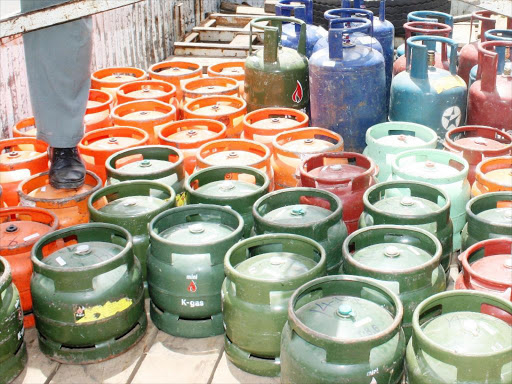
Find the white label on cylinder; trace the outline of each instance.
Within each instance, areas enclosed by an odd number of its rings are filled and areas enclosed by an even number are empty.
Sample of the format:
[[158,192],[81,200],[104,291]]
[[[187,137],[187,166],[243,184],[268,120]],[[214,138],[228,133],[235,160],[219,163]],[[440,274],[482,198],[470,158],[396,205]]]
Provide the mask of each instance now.
[[56,257],[55,259],[57,263],[61,266],[63,266],[67,264],[61,257]]
[[32,234],[23,238],[23,241],[29,241],[36,238],[40,236],[40,234],[39,233],[35,233],[33,234]]

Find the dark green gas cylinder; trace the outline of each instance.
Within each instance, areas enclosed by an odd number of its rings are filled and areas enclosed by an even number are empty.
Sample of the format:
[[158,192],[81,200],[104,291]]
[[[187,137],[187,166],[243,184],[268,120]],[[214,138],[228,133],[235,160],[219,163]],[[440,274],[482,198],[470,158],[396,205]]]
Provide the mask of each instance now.
[[184,168],[184,157],[181,151],[170,146],[156,145],[142,146],[128,149],[115,153],[108,158],[105,164],[107,175],[106,185],[112,184],[123,181],[140,180],[151,180],[161,182],[173,188],[176,194],[177,205],[181,205],[184,203],[183,188],[184,180],[186,175]]
[[436,236],[441,243],[442,247],[441,263],[446,274],[448,272],[452,253],[453,227],[450,217],[450,211],[451,203],[448,196],[442,189],[431,184],[417,181],[391,181],[378,184],[369,188],[363,196],[364,210],[359,221],[359,228],[364,228],[369,226],[386,224],[414,226],[425,230]]
[[403,307],[397,295],[376,280],[357,276],[340,275],[320,278],[303,285],[292,296],[288,306],[288,320],[282,332],[281,347],[281,383],[292,384],[314,383],[319,384],[377,384],[381,383],[394,384],[401,382],[403,371],[403,361],[406,342],[401,326]]
[[0,256],[0,384],[9,383],[15,379],[23,370],[27,361],[27,355],[26,346],[24,340],[23,313],[21,308],[19,292],[12,281],[11,269],[6,259]]
[[402,325],[407,341],[411,333],[412,314],[417,305],[425,299],[446,289],[446,280],[444,271],[440,264],[441,252],[441,245],[435,236],[424,230],[411,226],[380,225],[358,230],[350,235],[343,244],[343,272],[353,275],[368,277],[378,280],[398,295],[404,307],[404,313]]
[[316,241],[325,249],[327,274],[338,274],[342,261],[340,250],[344,241],[348,234],[346,226],[342,219],[342,204],[340,199],[331,192],[310,188],[289,188],[270,193],[260,198],[253,206],[254,234],[279,233],[290,233],[304,236]]
[[148,284],[151,301],[150,310],[151,319],[160,330],[175,336],[191,338],[214,336],[224,332],[221,309],[221,288],[224,277],[223,263],[227,250],[242,238],[243,230],[243,218],[231,208],[207,204],[196,204],[171,209],[155,217],[149,225],[151,245],[148,258]]
[[226,330],[225,349],[228,359],[239,368],[250,373],[263,376],[278,376],[280,371],[280,361],[279,363],[281,331],[286,321],[288,302],[295,289],[312,279],[325,275],[326,269],[325,251],[317,242],[302,236],[289,234],[267,234],[253,237],[242,241],[232,247],[228,252],[224,261],[226,277],[222,287],[223,316]]
[[133,238],[133,252],[141,264],[144,282],[147,278],[147,250],[149,246],[149,236],[148,223],[158,214],[172,208],[175,204],[175,194],[171,187],[156,181],[135,180],[115,184],[102,188],[91,196],[88,202],[90,221],[116,224],[128,230]]
[[270,183],[268,176],[263,172],[255,168],[244,166],[214,166],[197,171],[188,178],[185,183],[185,189],[187,193],[187,204],[213,204],[217,205],[228,206],[233,209],[241,215],[244,221],[244,237],[250,237],[251,230],[253,226],[252,207],[255,201],[268,192]]
[[[293,108],[305,111],[309,104],[309,90],[308,61],[306,57],[306,22],[295,18],[287,17],[268,16],[253,19],[250,23],[249,55],[245,62],[245,82],[244,89],[246,96],[248,112],[258,109],[269,107],[284,107]],[[291,23],[300,25],[300,32],[297,50],[281,46],[282,23]],[[253,30],[264,30],[264,47],[256,51],[252,48]]]
[[125,352],[142,338],[147,328],[147,320],[144,308],[144,292],[141,266],[132,249],[132,237],[128,231],[117,225],[102,223],[89,223],[66,228],[45,235],[33,246],[31,258],[34,270],[31,282],[31,288],[36,325],[39,335],[39,347],[46,356],[63,363],[78,364],[92,363],[108,359]]
[[407,383],[412,384],[445,384],[449,383],[480,384],[508,384],[512,382],[512,326],[499,318],[488,314],[488,308],[502,310],[512,316],[512,303],[487,293],[463,290],[439,293],[423,301],[416,309],[413,316],[413,334],[407,346],[406,359]]

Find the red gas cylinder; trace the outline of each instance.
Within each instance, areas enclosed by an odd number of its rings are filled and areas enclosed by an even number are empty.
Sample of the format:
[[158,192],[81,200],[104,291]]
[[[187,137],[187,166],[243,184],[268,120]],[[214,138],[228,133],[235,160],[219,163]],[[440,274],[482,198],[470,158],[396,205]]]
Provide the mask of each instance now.
[[471,185],[475,180],[475,171],[478,164],[485,159],[495,157],[512,155],[512,135],[491,127],[481,126],[463,126],[454,128],[448,131],[445,136],[444,146],[446,150],[459,154],[467,160],[469,164],[468,180]]
[[48,170],[48,145],[44,142],[31,137],[19,137],[17,138],[0,140],[0,184],[2,184],[4,200],[8,206],[16,206],[19,202],[17,191],[18,185],[24,180],[34,174],[46,171]]
[[147,73],[142,69],[131,67],[109,67],[94,72],[91,76],[91,88],[105,91],[111,94],[116,99],[116,91],[119,86],[126,83],[139,80],[143,80],[147,78]]
[[177,120],[176,113],[176,109],[173,105],[164,103],[156,100],[141,100],[139,101],[134,101],[121,104],[115,107],[112,112],[112,117],[115,124],[121,126],[129,126],[139,128],[144,130],[149,134],[150,140],[150,144],[158,144],[158,131],[166,126],[170,123]]
[[512,47],[512,41],[487,41],[478,46],[479,55],[477,79],[471,86],[469,91],[467,125],[485,125],[504,130],[512,130],[512,76],[510,67],[506,66],[502,74],[497,74],[498,55],[494,50],[495,47]]
[[[455,284],[455,289],[467,289],[481,291],[493,294],[507,300],[512,301],[512,239],[506,238],[497,238],[479,242],[470,247],[458,257],[462,265],[462,272],[458,277]],[[512,325],[512,315],[493,307],[488,306],[485,313],[498,317]]]
[[116,91],[118,103],[121,104],[132,101],[136,101],[154,99],[163,102],[167,104],[171,104],[178,108],[178,104],[176,96],[176,88],[173,84],[159,80],[142,80],[123,84]]
[[[393,77],[406,69],[407,53],[408,55],[407,44],[407,39],[414,35],[429,35],[449,37],[452,29],[449,25],[433,22],[409,22],[404,24],[405,34],[405,54],[399,57],[393,64]],[[449,64],[446,44],[442,44],[442,53],[436,52],[435,55],[435,67],[445,69],[449,69]]]
[[202,77],[202,67],[196,63],[185,61],[166,61],[164,62],[157,63],[151,66],[148,71],[151,78],[161,80],[173,84],[176,88],[176,92],[178,101],[181,101],[182,97],[182,82],[187,79],[198,78]]
[[16,123],[12,130],[13,130],[13,136],[16,137],[32,137],[36,138],[37,130],[34,117],[29,117],[21,120]]
[[133,127],[121,127],[117,126],[93,131],[84,136],[78,145],[78,148],[86,165],[86,169],[94,173],[101,178],[103,184],[106,180],[106,175],[105,162],[110,155],[125,149],[147,144],[149,141],[149,137],[148,133],[141,129]]
[[212,141],[226,138],[226,126],[222,122],[208,119],[188,119],[177,121],[167,126],[158,133],[159,141],[161,145],[169,145],[174,147],[180,149],[184,156],[184,162],[185,170],[189,175],[193,173],[196,166],[196,152],[200,146]]
[[485,10],[477,11],[472,13],[470,24],[470,31],[469,35],[471,39],[474,20],[477,20],[481,22],[480,35],[480,40],[470,42],[460,50],[457,74],[469,85],[469,77],[471,69],[478,64],[478,43],[486,41],[485,36],[485,32],[491,29],[494,29],[496,24],[496,19],[490,17],[495,13]]
[[323,189],[331,192],[335,194],[342,200],[343,206],[343,219],[350,234],[357,229],[359,218],[364,209],[363,196],[365,191],[371,186],[377,183],[376,177],[377,169],[374,162],[369,158],[361,154],[350,152],[339,153],[327,153],[315,156],[308,159],[303,162],[300,168],[300,182],[299,186]]
[[26,328],[33,327],[35,323],[34,317],[32,311],[32,299],[30,289],[30,281],[32,273],[32,263],[30,257],[30,253],[33,246],[42,236],[57,229],[58,225],[58,218],[51,212],[44,209],[28,207],[14,207],[12,208],[0,209],[0,256],[6,258],[11,267],[13,281],[19,291],[21,300],[21,304],[24,314],[24,325]]
[[90,89],[84,120],[85,130],[86,133],[96,129],[106,128],[113,125],[110,116],[110,112],[114,103],[114,98],[110,93],[103,91],[94,89]]
[[236,61],[224,62],[211,65],[207,68],[207,72],[208,76],[213,77],[224,76],[232,78],[239,82],[240,95],[244,95],[243,91],[245,76],[245,61],[241,60],[234,60]]
[[503,156],[484,160],[477,165],[475,172],[475,181],[472,186],[471,191],[472,197],[478,196],[485,193],[503,191],[512,191],[512,156]]

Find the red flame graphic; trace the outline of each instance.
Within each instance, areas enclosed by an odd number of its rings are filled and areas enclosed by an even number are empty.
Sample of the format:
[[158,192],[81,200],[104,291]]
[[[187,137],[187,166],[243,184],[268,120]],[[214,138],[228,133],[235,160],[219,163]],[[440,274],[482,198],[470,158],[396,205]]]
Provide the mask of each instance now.
[[197,287],[194,281],[192,280],[189,285],[187,289],[189,292],[193,293],[197,291]]
[[303,90],[302,86],[298,80],[297,81],[297,86],[295,90],[292,95],[292,100],[296,103],[300,103],[303,98]]

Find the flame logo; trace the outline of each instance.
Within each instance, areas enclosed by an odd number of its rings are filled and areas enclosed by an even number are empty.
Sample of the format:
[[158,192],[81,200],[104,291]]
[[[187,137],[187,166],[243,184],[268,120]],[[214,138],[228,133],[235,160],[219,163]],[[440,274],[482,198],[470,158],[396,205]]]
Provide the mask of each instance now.
[[197,287],[194,281],[192,280],[189,285],[187,289],[189,292],[193,293],[197,291]]
[[302,86],[298,80],[297,81],[297,86],[295,90],[292,95],[292,99],[295,103],[299,103],[302,101],[303,97],[303,90]]

